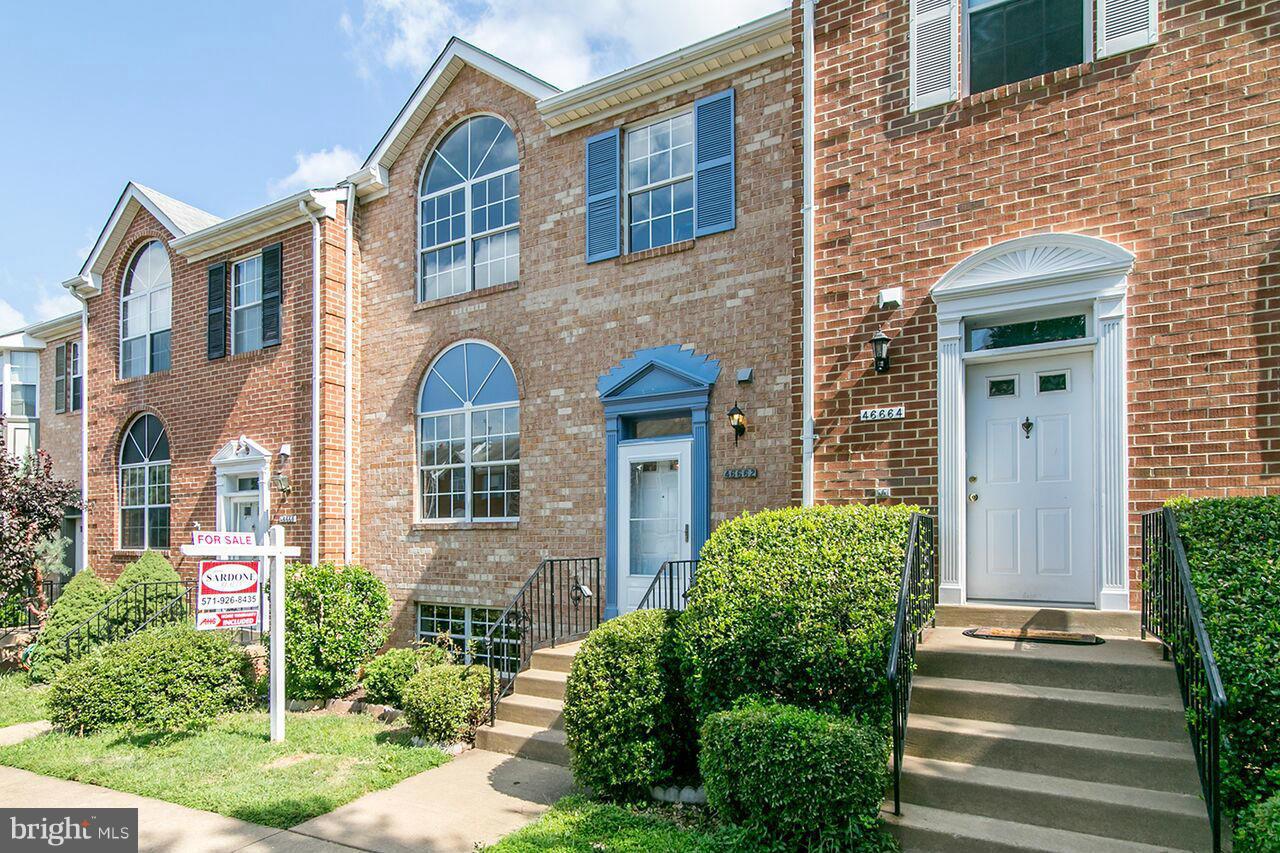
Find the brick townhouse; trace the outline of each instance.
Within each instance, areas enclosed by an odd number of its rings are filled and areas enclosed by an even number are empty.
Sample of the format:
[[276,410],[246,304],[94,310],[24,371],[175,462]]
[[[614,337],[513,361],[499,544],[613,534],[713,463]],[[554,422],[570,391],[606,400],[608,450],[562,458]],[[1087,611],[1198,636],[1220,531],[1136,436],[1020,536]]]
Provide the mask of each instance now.
[[[794,497],[836,502],[873,500],[879,493],[940,508],[941,601],[1058,604],[1120,611],[1138,607],[1138,514],[1175,494],[1217,495],[1280,492],[1279,232],[1280,20],[1276,3],[1010,0],[822,0],[814,12],[813,195],[813,453],[805,452],[806,383],[796,376],[797,454],[804,459]],[[887,336],[887,360],[877,368],[873,338]],[[805,303],[806,273],[798,267],[796,304]],[[804,234],[803,209],[795,209],[797,253]],[[803,31],[804,3],[792,9],[797,34]],[[797,374],[804,374],[804,350],[796,341]],[[804,66],[797,55],[792,76],[799,88]]]

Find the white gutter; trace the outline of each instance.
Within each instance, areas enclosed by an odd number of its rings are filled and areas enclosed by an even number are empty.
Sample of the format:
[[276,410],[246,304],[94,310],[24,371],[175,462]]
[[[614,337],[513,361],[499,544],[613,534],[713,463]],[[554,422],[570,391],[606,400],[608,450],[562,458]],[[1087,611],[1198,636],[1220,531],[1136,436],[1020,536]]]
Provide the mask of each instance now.
[[348,183],[345,214],[345,303],[344,396],[344,563],[350,565],[353,561],[353,501],[352,497],[353,411],[353,288],[353,231],[356,200],[356,188],[354,183]]
[[81,532],[79,545],[80,555],[79,565],[82,569],[89,566],[88,557],[88,533],[89,529],[88,492],[88,414],[90,398],[88,376],[88,302],[73,285],[67,288],[81,305],[80,342],[80,361],[82,381],[81,416],[81,458],[80,485],[81,513]]
[[815,379],[814,350],[814,141],[814,12],[817,0],[802,0],[803,16],[803,91],[802,106],[803,198],[802,205],[803,227],[802,270],[802,502],[806,507],[814,504],[814,456],[816,439],[814,417]]
[[320,388],[321,314],[320,221],[310,209],[305,199],[298,202],[299,208],[312,222],[312,276],[313,280],[312,301],[312,357],[311,468],[311,533],[310,562],[314,565],[319,561],[320,491]]

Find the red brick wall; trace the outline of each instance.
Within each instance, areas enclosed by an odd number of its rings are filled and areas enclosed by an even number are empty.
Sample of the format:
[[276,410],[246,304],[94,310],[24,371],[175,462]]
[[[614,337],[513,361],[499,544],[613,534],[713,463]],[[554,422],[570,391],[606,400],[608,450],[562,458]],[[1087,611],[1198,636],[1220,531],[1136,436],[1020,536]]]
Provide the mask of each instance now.
[[81,477],[81,410],[72,411],[69,406],[63,414],[56,411],[55,381],[56,377],[56,353],[57,347],[79,339],[78,326],[75,332],[45,339],[45,348],[39,355],[39,447],[48,452],[52,459],[54,476],[79,484]]
[[[390,171],[390,192],[361,208],[360,244],[363,251],[360,451],[361,561],[386,577],[396,600],[397,640],[410,637],[414,600],[503,605],[544,556],[604,556],[605,423],[596,391],[596,378],[638,349],[679,342],[720,360],[722,371],[711,402],[713,524],[743,511],[787,503],[789,494],[790,356],[786,345],[789,334],[793,150],[787,137],[792,95],[789,58],[782,58],[587,127],[552,137],[529,98],[468,67],[461,72]],[[677,251],[585,264],[584,255],[583,141],[592,133],[656,115],[732,85],[737,89],[737,230],[699,239]],[[440,527],[414,524],[414,415],[420,381],[432,359],[450,344],[470,337],[492,342],[509,356],[519,381],[521,404],[521,517],[519,523]],[[477,112],[497,113],[511,125],[520,144],[521,272],[519,283],[416,306],[416,192],[421,168],[434,145],[459,118]],[[723,414],[736,402],[746,411],[751,427],[737,446]],[[758,467],[759,480],[725,481],[718,476],[726,467]],[[755,367],[755,384],[738,388],[734,373],[743,367]]]
[[[915,114],[908,113],[908,0],[828,0],[817,6],[816,71],[816,414],[820,440],[815,461],[817,499],[828,502],[870,500],[877,480],[891,486],[897,499],[936,503],[935,318],[927,290],[955,263],[989,245],[1026,234],[1064,232],[1099,236],[1137,255],[1129,283],[1128,387],[1131,519],[1173,494],[1217,495],[1280,491],[1280,290],[1280,169],[1280,77],[1280,24],[1275,3],[1162,3],[1161,39],[1152,47],[1065,70]],[[872,372],[869,338],[879,326],[893,338],[894,369],[883,376]],[[861,425],[858,409],[905,402],[908,420]],[[905,286],[907,302],[895,313],[875,309],[878,290]],[[799,206],[794,218],[796,313],[799,317]],[[802,72],[797,53],[791,72],[798,92]],[[797,98],[793,129],[799,151],[800,103]],[[792,17],[799,41],[799,6]],[[799,337],[792,349],[799,370]]]

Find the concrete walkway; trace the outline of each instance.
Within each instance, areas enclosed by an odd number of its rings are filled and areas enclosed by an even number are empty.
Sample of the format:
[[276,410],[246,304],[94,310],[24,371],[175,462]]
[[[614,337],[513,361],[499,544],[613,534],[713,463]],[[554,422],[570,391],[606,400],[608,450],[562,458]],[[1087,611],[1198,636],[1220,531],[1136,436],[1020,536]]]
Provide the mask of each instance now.
[[[58,806],[138,808],[140,851],[179,851],[183,853],[339,853],[356,850],[378,853],[472,853],[476,842],[492,843],[533,820],[573,787],[571,775],[565,767],[473,749],[442,766],[409,778],[390,788],[365,795],[329,813],[285,831],[145,797],[78,782],[56,779],[9,767],[0,767],[0,806],[22,808]],[[30,724],[29,736],[39,733],[39,724]],[[2,739],[10,729],[0,729]]]

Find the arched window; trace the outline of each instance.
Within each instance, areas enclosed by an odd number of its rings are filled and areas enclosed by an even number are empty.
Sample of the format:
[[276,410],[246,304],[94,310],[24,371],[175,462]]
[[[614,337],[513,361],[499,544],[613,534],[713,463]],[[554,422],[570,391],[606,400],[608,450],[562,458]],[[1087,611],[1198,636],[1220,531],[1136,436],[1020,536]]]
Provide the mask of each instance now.
[[129,264],[123,280],[121,320],[121,377],[128,378],[170,369],[170,338],[172,281],[169,258],[164,246],[158,239],[147,243],[136,252]]
[[418,301],[425,301],[517,280],[519,264],[519,196],[517,146],[512,130],[501,120],[491,116],[478,116],[465,121],[447,134],[428,160],[420,181],[420,255]]
[[421,388],[418,411],[420,517],[425,520],[438,519],[477,520],[515,520],[519,514],[519,404],[515,377],[509,362],[494,348],[480,341],[455,344],[438,357],[428,371]]
[[120,464],[121,548],[130,550],[168,549],[170,541],[170,450],[166,431],[158,419],[151,414],[144,414],[135,420],[126,433],[121,447]]

